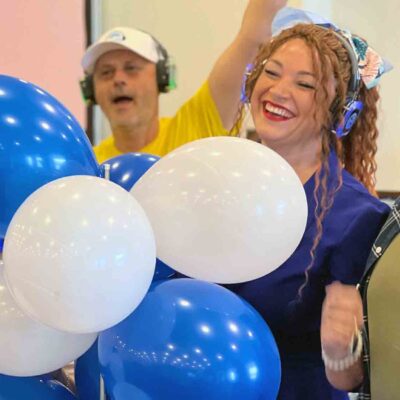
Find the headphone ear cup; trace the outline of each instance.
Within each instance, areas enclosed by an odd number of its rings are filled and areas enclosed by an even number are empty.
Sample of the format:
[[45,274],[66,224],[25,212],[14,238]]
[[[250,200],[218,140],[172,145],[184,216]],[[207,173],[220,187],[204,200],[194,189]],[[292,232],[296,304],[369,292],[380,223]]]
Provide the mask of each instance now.
[[339,120],[333,129],[334,132],[338,138],[345,136],[349,133],[356,122],[363,108],[363,103],[359,100],[349,100],[346,104],[340,117],[339,116]]
[[157,82],[159,92],[163,93],[167,93],[170,89],[169,85],[170,79],[170,75],[168,65],[168,60],[166,59],[162,59],[157,62],[156,66],[156,70]]
[[94,86],[93,79],[92,75],[88,75],[78,83],[80,83],[81,92],[84,100],[87,104],[96,104],[96,102],[94,92]]
[[240,101],[245,104],[248,103],[250,103],[250,99],[248,97],[246,93],[246,87],[247,81],[252,72],[253,68],[254,68],[253,64],[248,64],[246,67],[246,69],[242,79],[241,93],[240,97]]
[[172,61],[165,52],[165,58],[158,61],[156,65],[156,72],[158,89],[160,93],[167,93],[177,87],[176,80],[176,69],[175,65]]
[[163,47],[159,41],[153,37],[152,37],[156,45],[159,56],[159,60],[156,65],[156,74],[158,89],[160,93],[167,93],[172,90],[176,88],[176,68],[174,63],[171,57],[169,57],[167,50]]

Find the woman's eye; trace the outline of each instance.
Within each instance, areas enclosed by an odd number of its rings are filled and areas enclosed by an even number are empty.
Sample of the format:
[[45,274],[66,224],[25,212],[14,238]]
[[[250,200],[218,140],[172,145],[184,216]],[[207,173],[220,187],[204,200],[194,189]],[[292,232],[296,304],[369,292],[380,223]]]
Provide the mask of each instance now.
[[312,84],[304,82],[299,82],[298,85],[306,89],[314,90],[315,88],[316,87]]
[[265,69],[265,73],[268,75],[273,77],[277,77],[278,75],[278,73],[276,71],[268,69]]

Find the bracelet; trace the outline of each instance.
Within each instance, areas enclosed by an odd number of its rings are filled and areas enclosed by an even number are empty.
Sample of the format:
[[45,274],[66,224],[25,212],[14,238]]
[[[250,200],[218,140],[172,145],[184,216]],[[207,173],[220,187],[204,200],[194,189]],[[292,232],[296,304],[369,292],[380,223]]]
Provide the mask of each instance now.
[[350,346],[350,354],[345,357],[341,359],[333,359],[329,357],[326,353],[322,347],[322,359],[326,367],[331,370],[336,372],[343,371],[347,369],[356,363],[359,359],[361,355],[362,351],[362,340],[361,331],[358,329],[355,337],[356,343],[353,347],[353,340]]

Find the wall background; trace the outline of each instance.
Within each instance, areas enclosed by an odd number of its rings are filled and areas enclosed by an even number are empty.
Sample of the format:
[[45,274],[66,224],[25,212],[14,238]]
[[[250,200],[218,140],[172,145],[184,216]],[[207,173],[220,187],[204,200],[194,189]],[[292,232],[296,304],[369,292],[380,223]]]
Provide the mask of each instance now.
[[66,106],[80,122],[82,126],[86,125],[86,110],[80,94],[78,83],[82,75],[80,64],[80,59],[86,43],[84,19],[84,0],[34,0],[1,1],[0,24],[0,73],[25,79],[38,85],[52,94]]
[[[161,114],[170,115],[196,90],[207,75],[218,55],[233,38],[238,29],[247,0],[145,0],[102,0],[102,29],[105,30],[117,25],[128,25],[141,28],[152,33],[163,43],[175,60],[178,68],[178,91],[161,96]],[[396,0],[387,0],[379,4],[374,0],[289,0],[289,5],[308,9],[330,18],[341,26],[346,27],[368,38],[369,42],[397,68],[400,61],[398,46],[400,42],[400,30],[397,26],[400,9],[400,2]],[[382,79],[381,91],[382,97],[380,121],[381,134],[378,153],[378,190],[400,191],[400,135],[397,130],[400,125],[400,97],[397,93],[400,88],[400,71],[396,68]],[[107,126],[102,129],[107,133]]]
[[385,0],[379,3],[374,0],[303,0],[304,7],[331,18],[339,25],[359,34],[367,38],[370,44],[392,63],[395,69],[381,79],[381,98],[382,96],[379,123],[381,136],[378,145],[378,154],[377,158],[378,166],[378,190],[400,191],[400,136],[399,132],[400,120],[400,98],[399,94],[400,86],[400,54],[399,50],[400,32],[398,21],[400,13],[400,2],[396,0]]
[[[178,90],[160,97],[162,115],[171,115],[199,86],[206,78],[216,58],[234,37],[239,27],[246,0],[91,0],[96,19],[94,23],[96,37],[102,32],[114,26],[123,25],[138,27],[150,32],[160,40],[174,58],[178,68]],[[18,76],[35,83],[52,93],[71,110],[81,123],[85,127],[85,110],[78,87],[78,81],[82,76],[80,61],[85,45],[84,0],[16,0],[3,3],[0,15],[1,54],[0,63],[0,73]],[[398,67],[400,63],[398,17],[400,13],[400,1],[389,0],[379,3],[374,0],[291,0],[288,5],[306,8],[331,18],[335,22],[367,37],[370,43],[395,66],[395,70],[382,79],[381,91],[382,97],[380,120],[381,135],[378,154],[378,190],[400,191],[400,135],[397,130],[400,125],[400,98],[397,93],[400,87],[400,73]],[[97,132],[97,140],[109,133],[109,127],[102,119]]]

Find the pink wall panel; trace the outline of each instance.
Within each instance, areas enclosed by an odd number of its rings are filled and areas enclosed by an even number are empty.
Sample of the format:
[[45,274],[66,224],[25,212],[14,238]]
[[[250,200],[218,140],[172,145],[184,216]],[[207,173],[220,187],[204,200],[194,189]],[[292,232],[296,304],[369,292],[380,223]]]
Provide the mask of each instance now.
[[80,66],[80,61],[85,45],[84,4],[84,0],[11,0],[1,2],[0,19],[0,74],[4,74],[19,77],[38,85],[51,93],[71,111],[83,126],[85,126],[85,107],[80,95],[78,82],[82,74]]

